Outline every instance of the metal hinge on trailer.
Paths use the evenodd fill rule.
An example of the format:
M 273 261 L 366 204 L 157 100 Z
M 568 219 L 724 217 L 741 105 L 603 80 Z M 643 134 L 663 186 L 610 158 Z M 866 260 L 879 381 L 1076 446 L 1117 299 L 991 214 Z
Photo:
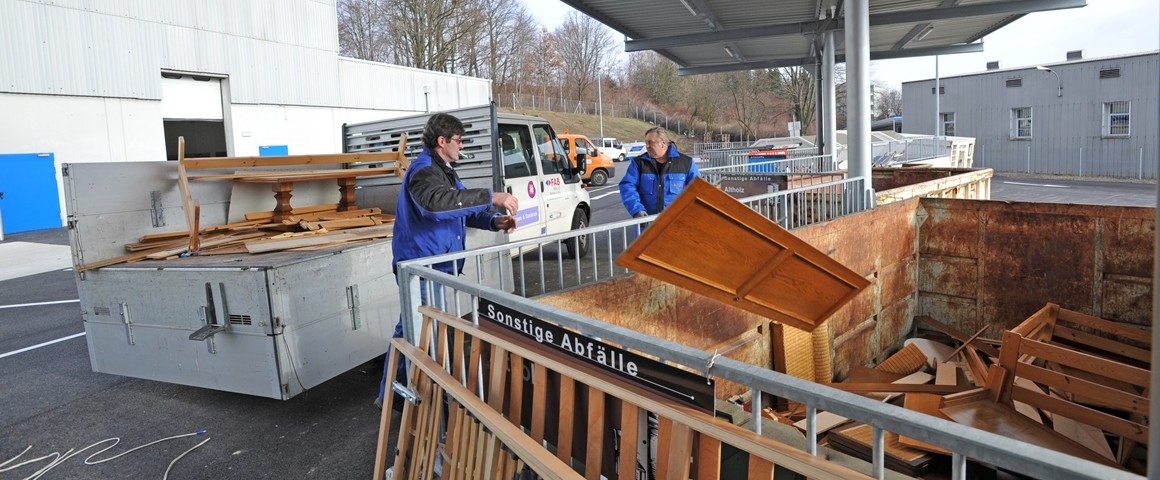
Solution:
M 210 353 L 216 353 L 216 348 L 212 337 L 218 333 L 226 331 L 231 327 L 228 321 L 228 304 L 225 293 L 224 283 L 219 283 L 220 298 L 222 305 L 222 316 L 219 320 L 212 283 L 205 283 L 206 305 L 201 308 L 203 326 L 189 335 L 189 340 L 196 341 L 206 341 Z

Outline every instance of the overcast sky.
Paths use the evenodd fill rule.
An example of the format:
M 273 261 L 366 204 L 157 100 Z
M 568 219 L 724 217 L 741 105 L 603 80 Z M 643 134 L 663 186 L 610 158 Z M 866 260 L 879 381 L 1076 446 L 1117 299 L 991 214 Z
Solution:
M 945 76 L 983 71 L 988 61 L 999 61 L 1002 68 L 1042 65 L 1063 62 L 1067 51 L 1084 50 L 1085 59 L 1160 49 L 1160 0 L 1088 0 L 1086 7 L 1029 14 L 983 39 L 984 52 L 939 56 L 939 74 Z M 872 78 L 899 89 L 901 82 L 934 78 L 935 66 L 934 56 L 873 62 Z M 550 29 L 556 27 L 571 8 L 556 0 L 521 0 L 537 18 Z M 678 2 L 672 1 L 673 8 L 682 8 Z

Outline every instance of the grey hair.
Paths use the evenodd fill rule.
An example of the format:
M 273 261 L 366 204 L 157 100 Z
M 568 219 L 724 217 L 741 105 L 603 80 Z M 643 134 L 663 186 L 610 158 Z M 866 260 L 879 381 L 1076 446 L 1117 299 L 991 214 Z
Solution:
M 645 134 L 647 140 L 647 136 L 653 133 L 656 133 L 658 137 L 666 143 L 671 143 L 671 140 L 668 136 L 666 130 L 661 127 L 657 126 L 658 127 L 653 127 L 647 130 Z

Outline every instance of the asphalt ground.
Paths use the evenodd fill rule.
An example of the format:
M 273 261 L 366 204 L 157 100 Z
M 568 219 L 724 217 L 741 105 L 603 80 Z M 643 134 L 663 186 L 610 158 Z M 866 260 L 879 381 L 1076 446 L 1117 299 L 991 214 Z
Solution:
M 54 264 L 51 258 L 24 256 L 21 246 L 68 246 L 67 230 L 53 229 L 7 235 L 0 244 L 0 271 L 14 271 L 34 263 L 47 265 L 47 270 L 0 281 L 0 469 L 57 452 L 63 456 L 107 439 L 120 438 L 120 443 L 91 460 L 95 462 L 160 439 L 205 430 L 203 435 L 174 438 L 99 464 L 85 465 L 85 458 L 112 444 L 112 439 L 92 447 L 54 466 L 41 479 L 124 479 L 161 478 L 171 462 L 203 440 L 210 440 L 174 462 L 169 479 L 371 478 L 381 410 L 373 405 L 383 365 L 373 362 L 362 365 L 291 399 L 283 401 L 91 372 L 85 340 L 73 271 Z M 1156 184 L 1091 179 L 996 176 L 992 181 L 992 199 L 1155 207 Z M 615 185 L 627 164 L 618 163 L 618 176 L 606 186 L 590 188 L 594 205 L 593 224 L 601 224 L 629 218 L 619 203 Z M 49 458 L 0 473 L 0 479 L 21 479 L 33 475 L 54 460 Z

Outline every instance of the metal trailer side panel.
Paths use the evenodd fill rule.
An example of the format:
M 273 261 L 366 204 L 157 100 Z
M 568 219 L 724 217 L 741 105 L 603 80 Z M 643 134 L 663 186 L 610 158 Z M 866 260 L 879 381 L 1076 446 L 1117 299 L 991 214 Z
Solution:
M 289 398 L 385 353 L 387 344 L 399 317 L 398 287 L 390 269 L 391 249 L 389 242 L 376 242 L 366 246 L 349 249 L 337 254 L 268 270 L 267 278 L 273 322 L 275 326 L 274 347 L 277 352 L 283 398 Z
M 282 399 L 275 348 L 276 336 L 272 334 L 270 309 L 266 291 L 266 272 L 262 270 L 216 269 L 174 270 L 108 267 L 89 272 L 87 280 L 77 283 L 91 364 L 93 371 Z M 208 305 L 206 283 L 213 289 L 218 318 L 230 323 L 229 329 L 204 341 L 191 341 L 188 336 L 205 324 Z M 222 305 L 220 292 L 224 290 L 228 305 Z

